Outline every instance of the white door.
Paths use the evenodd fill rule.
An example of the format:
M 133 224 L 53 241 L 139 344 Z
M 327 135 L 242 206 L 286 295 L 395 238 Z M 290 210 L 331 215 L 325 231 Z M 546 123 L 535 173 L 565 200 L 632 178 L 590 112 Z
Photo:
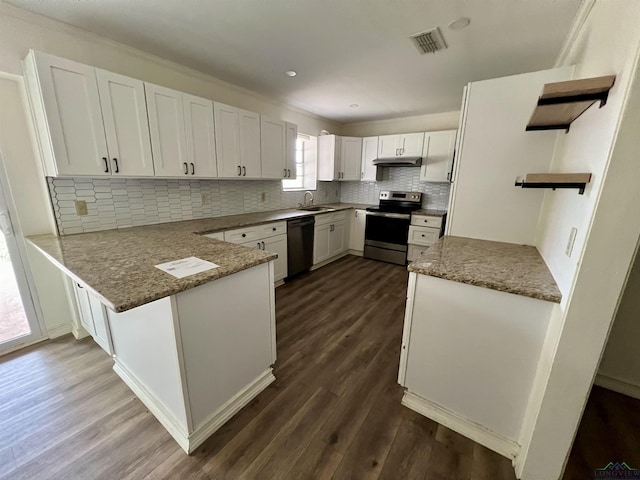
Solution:
M 279 235 L 279 236 L 268 238 L 263 241 L 263 250 L 278 254 L 278 258 L 274 261 L 275 271 L 274 280 L 276 281 L 283 280 L 287 275 L 287 235 Z
M 182 93 L 184 110 L 186 145 L 188 168 L 188 176 L 199 178 L 214 178 L 218 176 L 216 155 L 213 104 L 210 100 Z
M 256 113 L 239 109 L 240 135 L 240 157 L 243 170 L 242 174 L 242 178 L 261 178 L 261 163 L 260 140 L 260 116 Z
M 286 159 L 287 179 L 295 179 L 297 176 L 296 153 L 297 152 L 296 145 L 298 132 L 297 131 L 297 124 L 286 123 Z
M 216 151 L 218 168 L 218 176 L 221 178 L 240 178 L 243 173 L 240 156 L 240 126 L 239 111 L 236 107 L 214 102 L 214 114 L 215 136 Z
M 154 176 L 154 171 L 144 86 L 142 81 L 102 70 L 96 68 L 96 74 L 103 120 L 107 143 L 111 173 L 115 175 L 132 176 Z
M 383 158 L 388 158 L 400 156 L 401 139 L 400 135 L 384 135 L 379 137 L 378 150 L 378 157 Z
M 376 181 L 377 171 L 377 167 L 372 162 L 377 158 L 378 152 L 378 137 L 367 137 L 363 138 L 362 149 L 361 174 L 361 181 Z
M 0 182 L 0 354 L 16 348 L 22 344 L 31 343 L 43 337 L 43 333 L 37 318 L 34 300 L 27 278 L 27 269 L 26 252 L 21 238 L 17 237 L 9 212 L 8 197 L 4 196 L 2 184 Z M 0 171 L 4 170 L 0 158 Z
M 401 134 L 400 151 L 401 156 L 406 157 L 418 157 L 422 156 L 423 147 L 424 139 L 424 133 L 423 132 L 419 133 L 406 134 L 402 135 Z
M 330 236 L 332 232 L 331 224 L 324 224 L 326 225 L 316 226 L 314 230 L 314 257 L 313 261 L 314 265 L 323 261 L 330 256 L 329 250 Z
M 350 223 L 349 249 L 360 252 L 364 251 L 365 234 L 366 216 L 366 211 L 357 209 L 352 212 Z
M 433 132 L 425 134 L 423 157 L 423 164 L 421 168 L 420 181 L 439 182 L 450 182 L 454 152 L 456 135 L 456 130 L 450 130 L 448 131 Z
M 92 67 L 38 52 L 34 52 L 38 78 L 51 138 L 58 175 L 82 175 L 99 176 L 110 175 L 110 169 L 108 165 L 108 153 L 95 71 Z
M 189 172 L 186 145 L 184 112 L 181 92 L 151 84 L 145 83 L 149 123 L 154 165 L 156 176 L 171 177 L 188 176 Z
M 261 161 L 261 177 L 267 179 L 280 179 L 287 178 L 286 158 L 287 154 L 287 135 L 285 122 L 262 116 L 260 117 Z
M 360 180 L 361 172 L 362 142 L 362 138 L 356 137 L 342 137 L 341 158 L 342 156 L 342 176 L 341 180 L 349 181 Z
M 331 225 L 331 232 L 329 240 L 329 257 L 332 257 L 341 253 L 345 251 L 346 247 L 346 236 L 347 232 L 346 227 L 346 222 L 342 220 Z

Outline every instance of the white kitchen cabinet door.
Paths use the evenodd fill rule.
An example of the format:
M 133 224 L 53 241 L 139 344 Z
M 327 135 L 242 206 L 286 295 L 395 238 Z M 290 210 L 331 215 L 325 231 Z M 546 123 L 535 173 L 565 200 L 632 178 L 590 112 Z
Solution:
M 287 173 L 286 159 L 287 153 L 287 134 L 285 122 L 262 116 L 260 118 L 261 162 L 261 177 L 267 179 L 281 179 L 288 178 Z
M 423 162 L 420 174 L 420 181 L 433 182 L 450 182 L 454 155 L 456 135 L 457 130 L 451 130 L 447 131 L 430 132 L 425 135 L 423 153 Z
M 348 181 L 360 180 L 361 172 L 362 150 L 362 138 L 358 137 L 342 137 L 341 144 L 341 159 L 342 171 L 341 180 Z
M 99 176 L 110 175 L 110 169 L 108 165 L 108 152 L 95 71 L 92 67 L 54 56 L 32 51 L 25 61 L 25 72 L 34 109 L 48 174 L 67 176 L 76 175 Z
M 257 179 L 261 178 L 261 154 L 260 149 L 261 145 L 260 132 L 260 116 L 256 113 L 239 109 L 240 139 L 240 158 L 243 169 L 242 178 L 251 179 Z
M 154 176 L 154 170 L 144 85 L 142 81 L 96 68 L 96 75 L 100 99 L 101 108 L 109 155 L 110 169 L 112 174 L 126 176 Z
M 401 135 L 400 146 L 400 156 L 405 157 L 421 157 L 423 152 L 424 135 L 423 131 L 419 133 L 415 133 L 405 134 Z
M 377 167 L 372 163 L 378 156 L 378 137 L 366 137 L 362 139 L 362 150 L 361 173 L 361 181 L 377 181 Z
M 286 159 L 287 179 L 295 179 L 297 175 L 296 157 L 297 153 L 296 145 L 297 141 L 297 124 L 286 123 Z
M 103 348 L 108 353 L 112 355 L 114 351 L 111 336 L 108 320 L 108 316 L 104 305 L 95 297 L 91 294 L 88 294 L 88 299 L 95 330 L 93 337 L 97 344 Z
M 199 178 L 214 178 L 218 177 L 215 143 L 215 136 L 213 106 L 213 102 L 206 99 L 182 93 L 185 125 L 186 150 L 188 166 L 186 170 L 189 176 Z
M 221 178 L 240 178 L 242 175 L 242 168 L 240 156 L 240 127 L 239 112 L 237 108 L 216 102 L 214 102 L 215 141 L 218 167 L 218 176 Z
M 328 181 L 339 180 L 341 176 L 341 165 L 340 161 L 341 145 L 341 137 L 334 135 L 320 135 L 317 140 L 318 155 L 317 159 L 318 165 L 318 180 L 323 181 Z
M 95 337 L 96 332 L 91 311 L 91 307 L 89 301 L 89 295 L 85 289 L 75 282 L 73 282 L 75 294 L 77 302 L 79 318 L 82 327 L 93 337 Z
M 350 220 L 349 245 L 349 249 L 360 252 L 364 252 L 366 217 L 366 210 L 356 209 L 351 213 Z
M 284 279 L 287 275 L 287 235 L 281 235 L 269 238 L 263 240 L 263 250 L 270 252 L 276 253 L 278 256 L 274 263 L 274 280 L 277 282 Z
M 182 93 L 174 90 L 147 83 L 145 83 L 145 87 L 154 167 L 156 176 L 167 177 L 185 177 L 189 174 L 186 143 L 184 111 L 182 97 Z
M 319 226 L 315 226 L 314 233 L 314 243 L 313 264 L 315 265 L 329 258 L 330 256 L 330 239 L 332 231 L 332 223 Z
M 347 244 L 347 236 L 348 232 L 346 226 L 346 221 L 340 221 L 329 225 L 331 230 L 329 240 L 329 257 L 332 257 L 338 255 L 346 250 Z
M 378 158 L 387 158 L 396 157 L 400 155 L 400 149 L 402 145 L 402 140 L 400 135 L 385 135 L 379 136 L 378 149 Z

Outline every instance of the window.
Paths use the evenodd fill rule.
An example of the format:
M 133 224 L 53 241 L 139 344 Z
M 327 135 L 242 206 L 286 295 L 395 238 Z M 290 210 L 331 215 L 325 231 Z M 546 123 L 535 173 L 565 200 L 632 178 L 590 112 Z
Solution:
M 290 191 L 313 190 L 317 190 L 317 138 L 315 137 L 299 133 L 296 142 L 296 179 L 282 180 L 283 191 Z

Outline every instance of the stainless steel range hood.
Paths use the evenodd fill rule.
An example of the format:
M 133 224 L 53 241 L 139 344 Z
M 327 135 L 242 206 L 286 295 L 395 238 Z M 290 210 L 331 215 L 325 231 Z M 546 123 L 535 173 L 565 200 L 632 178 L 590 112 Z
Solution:
M 373 165 L 381 167 L 418 167 L 422 165 L 422 157 L 392 157 L 388 158 L 378 158 L 372 161 Z

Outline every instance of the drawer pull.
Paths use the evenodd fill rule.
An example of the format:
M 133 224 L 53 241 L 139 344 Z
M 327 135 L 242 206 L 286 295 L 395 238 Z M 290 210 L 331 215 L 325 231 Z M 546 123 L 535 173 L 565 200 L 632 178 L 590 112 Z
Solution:
M 246 238 L 246 233 L 244 233 L 240 235 L 244 238 L 245 236 Z
M 278 229 L 275 227 L 273 227 L 272 230 L 275 231 Z

